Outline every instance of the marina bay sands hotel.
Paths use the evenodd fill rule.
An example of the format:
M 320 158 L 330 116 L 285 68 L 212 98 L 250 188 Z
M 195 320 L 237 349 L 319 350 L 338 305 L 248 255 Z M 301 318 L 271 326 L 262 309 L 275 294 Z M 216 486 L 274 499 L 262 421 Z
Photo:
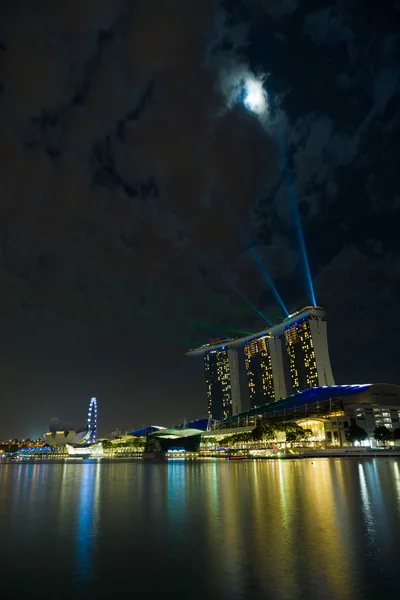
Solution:
M 240 413 L 242 409 L 239 375 L 239 362 L 238 351 L 243 347 L 250 401 L 251 407 L 256 407 L 271 401 L 278 400 L 292 393 L 313 387 L 334 385 L 327 340 L 326 312 L 322 307 L 309 306 L 289 316 L 280 323 L 253 334 L 232 339 L 222 339 L 189 351 L 187 356 L 202 356 L 204 361 L 205 376 L 208 401 L 208 411 L 211 418 L 221 420 Z

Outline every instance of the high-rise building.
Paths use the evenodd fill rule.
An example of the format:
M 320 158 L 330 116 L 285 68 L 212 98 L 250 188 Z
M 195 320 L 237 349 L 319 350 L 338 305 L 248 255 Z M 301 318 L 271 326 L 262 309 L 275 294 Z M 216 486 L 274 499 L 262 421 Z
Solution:
M 218 420 L 223 419 L 241 412 L 238 364 L 238 357 L 235 348 L 225 347 L 217 349 L 211 349 L 204 354 L 204 361 L 205 375 L 208 403 L 208 412 L 210 417 Z
M 211 417 L 218 420 L 237 414 L 241 411 L 238 360 L 237 352 L 244 346 L 245 364 L 247 373 L 251 406 L 256 407 L 271 401 L 276 401 L 290 393 L 318 386 L 333 386 L 334 382 L 329 356 L 325 316 L 326 312 L 322 307 L 309 306 L 289 316 L 280 323 L 267 328 L 252 335 L 218 341 L 190 350 L 187 354 L 193 356 L 204 356 L 204 361 L 208 401 L 208 412 Z
M 325 312 L 321 309 L 308 310 L 304 315 L 304 309 L 295 315 L 296 319 L 291 318 L 284 330 L 285 343 L 288 359 L 292 391 L 297 392 L 308 388 L 326 385 L 333 385 L 334 381 L 330 363 L 327 340 L 327 333 L 325 317 Z
M 245 363 L 248 381 L 250 406 L 255 407 L 259 406 L 269 401 L 286 396 L 286 388 L 284 378 L 282 355 L 282 344 L 280 339 L 270 335 L 263 335 L 249 341 L 244 344 L 244 349 Z

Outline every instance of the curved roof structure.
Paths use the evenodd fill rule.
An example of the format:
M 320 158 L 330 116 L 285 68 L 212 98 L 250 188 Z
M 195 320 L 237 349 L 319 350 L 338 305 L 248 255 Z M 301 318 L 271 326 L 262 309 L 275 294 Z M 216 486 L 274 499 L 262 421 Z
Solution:
M 131 431 L 128 435 L 136 437 L 143 437 L 151 433 L 166 429 L 165 427 L 160 426 L 150 425 L 137 430 Z
M 50 453 L 52 452 L 52 448 L 47 445 L 43 445 L 45 446 L 39 446 L 27 447 L 19 448 L 16 454 L 32 455 L 37 454 L 45 454 Z
M 227 348 L 232 348 L 239 347 L 252 340 L 264 336 L 271 336 L 278 337 L 282 335 L 287 327 L 294 323 L 298 320 L 310 316 L 322 318 L 326 315 L 325 309 L 321 307 L 312 306 L 308 306 L 290 315 L 280 323 L 254 333 L 250 335 L 242 336 L 231 339 L 227 338 L 216 341 L 191 350 L 185 353 L 188 356 L 200 356 L 212 350 L 221 350 Z
M 203 433 L 203 430 L 195 429 L 179 429 L 173 428 L 171 429 L 164 429 L 156 431 L 150 434 L 152 438 L 153 437 L 161 437 L 171 439 L 177 439 L 189 437 Z
M 50 431 L 43 434 L 43 437 L 46 443 L 54 447 L 61 447 L 67 444 L 82 444 L 86 443 L 90 436 L 90 429 L 86 428 L 82 430 Z
M 213 420 L 208 417 L 204 417 L 202 418 L 201 418 L 186 422 L 177 424 L 173 427 L 176 429 L 180 429 L 179 430 L 187 428 L 190 429 L 194 429 L 204 431 L 208 429 Z
M 280 399 L 271 401 L 259 406 L 227 418 L 225 421 L 234 421 L 242 418 L 265 414 L 269 414 L 281 411 L 325 401 L 331 398 L 341 398 L 354 396 L 371 388 L 377 392 L 384 390 L 388 391 L 390 396 L 396 396 L 400 399 L 400 386 L 394 384 L 370 383 L 365 384 L 359 384 L 320 386 L 303 390 Z

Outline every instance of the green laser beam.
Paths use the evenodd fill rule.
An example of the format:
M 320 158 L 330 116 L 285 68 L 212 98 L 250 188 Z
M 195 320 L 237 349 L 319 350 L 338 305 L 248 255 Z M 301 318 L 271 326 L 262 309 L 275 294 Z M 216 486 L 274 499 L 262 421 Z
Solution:
M 253 332 L 250 332 L 237 329 L 230 328 L 220 325 L 222 326 L 218 326 L 219 329 L 229 332 L 237 333 L 245 335 L 253 335 Z

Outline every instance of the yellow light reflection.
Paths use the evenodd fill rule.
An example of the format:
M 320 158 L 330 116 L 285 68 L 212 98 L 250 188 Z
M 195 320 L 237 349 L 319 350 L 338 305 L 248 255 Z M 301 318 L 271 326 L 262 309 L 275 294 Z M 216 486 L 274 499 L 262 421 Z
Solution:
M 358 467 L 362 505 L 362 509 L 364 516 L 367 531 L 369 536 L 373 536 L 375 532 L 374 523 L 373 517 L 371 509 L 371 503 L 368 490 L 364 471 L 364 467 L 361 462 Z
M 348 516 L 342 514 L 345 503 L 346 490 L 342 487 L 334 487 L 334 481 L 341 482 L 334 475 L 336 469 L 335 462 L 328 459 L 319 459 L 312 462 L 308 461 L 304 466 L 302 477 L 302 500 L 304 507 L 302 513 L 304 520 L 304 534 L 306 539 L 312 541 L 308 546 L 309 559 L 315 567 L 310 576 L 315 585 L 322 589 L 326 587 L 326 598 L 344 598 L 351 597 L 352 584 L 351 567 L 346 546 L 347 538 L 338 534 L 338 523 L 344 518 L 348 520 Z
M 397 503 L 398 511 L 400 514 L 400 474 L 399 465 L 397 461 L 393 463 L 394 477 L 395 486 L 397 495 Z

